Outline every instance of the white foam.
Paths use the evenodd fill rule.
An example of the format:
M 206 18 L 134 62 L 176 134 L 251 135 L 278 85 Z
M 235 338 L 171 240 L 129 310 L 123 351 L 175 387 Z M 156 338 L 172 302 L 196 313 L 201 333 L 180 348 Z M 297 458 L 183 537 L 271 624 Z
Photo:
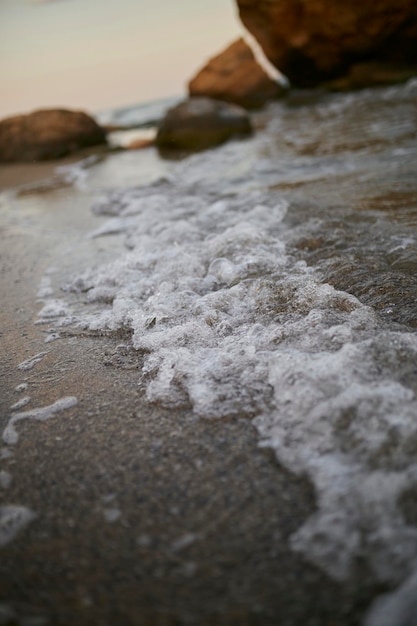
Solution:
M 19 437 L 14 425 L 20 421 L 27 419 L 31 419 L 39 421 L 45 421 L 56 415 L 57 413 L 70 408 L 77 404 L 77 398 L 70 396 L 61 398 L 51 405 L 43 407 L 12 415 L 2 435 L 3 441 L 8 445 L 15 445 L 17 442 Z
M 13 453 L 10 449 L 6 448 L 2 448 L 1 450 L 0 448 L 0 460 L 5 460 L 9 459 L 13 457 Z
M 61 166 L 55 168 L 56 173 L 66 182 L 84 190 L 88 176 L 88 170 L 99 162 L 102 157 L 98 154 L 96 155 L 91 155 L 73 164 Z
M 170 196 L 150 195 L 149 202 L 130 191 L 113 208 L 121 213 L 136 213 L 135 228 L 128 238 L 129 251 L 110 265 L 84 273 L 73 282 L 73 290 L 88 291 L 90 301 L 104 301 L 112 305 L 82 317 L 80 323 L 93 329 L 131 329 L 133 346 L 145 354 L 143 373 L 148 381 L 146 395 L 149 401 L 175 407 L 189 402 L 197 414 L 207 417 L 253 414 L 264 444 L 273 447 L 281 463 L 296 473 L 309 475 L 317 490 L 320 510 L 293 536 L 292 545 L 337 578 L 347 577 L 356 558 L 365 555 L 383 580 L 399 577 L 417 546 L 417 532 L 403 524 L 394 501 L 415 479 L 414 457 L 405 453 L 410 441 L 417 436 L 417 425 L 411 417 L 417 413 L 413 392 L 396 380 L 400 355 L 405 353 L 405 367 L 410 369 L 417 356 L 417 344 L 415 336 L 376 330 L 374 313 L 351 296 L 315 281 L 309 269 L 288 259 L 279 234 L 287 203 L 278 201 L 272 207 L 257 202 L 257 193 L 230 201 L 224 200 L 204 205 L 199 197 L 175 195 L 175 188 Z M 352 415 L 347 426 L 341 427 L 346 415 Z M 392 366 L 383 367 L 384 360 L 392 361 Z M 393 458 L 383 450 L 395 450 Z
M 53 295 L 53 291 L 50 277 L 48 276 L 44 276 L 41 280 L 38 290 L 37 295 L 38 298 L 41 299 L 47 298 L 52 296 Z
M 24 407 L 25 406 L 30 403 L 31 397 L 29 396 L 25 396 L 15 403 L 9 408 L 12 410 L 17 410 Z
M 291 538 L 292 547 L 337 579 L 349 577 L 357 560 L 364 561 L 380 580 L 398 583 L 414 571 L 417 551 L 417 528 L 405 521 L 400 502 L 403 494 L 417 487 L 417 403 L 415 395 L 416 334 L 385 329 L 373 311 L 349 294 L 322 283 L 312 268 L 292 259 L 284 243 L 292 238 L 291 220 L 285 221 L 289 203 L 277 194 L 265 191 L 269 183 L 310 181 L 339 173 L 362 171 L 366 159 L 356 159 L 303 156 L 290 163 L 276 163 L 268 154 L 276 155 L 267 130 L 250 142 L 228 145 L 175 165 L 175 176 L 148 186 L 114 191 L 95 204 L 94 212 L 120 219 L 130 217 L 125 253 L 106 265 L 88 269 L 69 283 L 69 290 L 84 294 L 76 324 L 94 330 L 130 330 L 134 347 L 143 354 L 143 375 L 148 400 L 169 407 L 188 405 L 201 417 L 253 416 L 263 445 L 273 448 L 280 463 L 294 473 L 309 477 L 315 489 L 318 509 Z M 360 98 L 365 106 L 371 95 L 352 95 L 316 109 L 319 119 L 341 114 Z M 276 137 L 283 121 L 277 115 L 271 123 Z
M 20 393 L 21 392 L 26 391 L 28 387 L 28 383 L 22 383 L 18 385 L 17 385 L 15 389 L 15 391 Z
M 367 615 L 364 626 L 415 626 L 417 623 L 417 574 L 414 573 L 394 592 L 385 595 L 377 599 Z
M 170 548 L 172 552 L 179 552 L 184 550 L 190 546 L 198 540 L 199 536 L 195 533 L 186 533 L 180 537 L 172 543 Z
M 89 236 L 91 238 L 96 238 L 104 236 L 119 234 L 127 232 L 131 228 L 134 223 L 132 219 L 126 218 L 114 218 L 111 220 L 109 220 L 92 232 Z
M 30 370 L 41 361 L 48 352 L 46 350 L 45 352 L 41 352 L 33 356 L 22 362 L 17 366 L 19 370 L 26 371 Z M 20 387 L 21 390 L 24 387 Z
M 45 336 L 44 343 L 50 343 L 57 340 L 61 337 L 59 333 L 55 331 L 51 331 Z
M 107 508 L 103 510 L 103 514 L 105 519 L 108 523 L 115 523 L 121 516 L 121 511 L 117 508 Z
M 12 477 L 10 473 L 4 470 L 0 470 L 0 488 L 4 489 L 8 489 L 10 486 L 12 482 Z
M 385 360 L 400 363 L 400 354 L 406 354 L 406 368 L 411 368 L 417 354 L 417 344 L 415 336 L 376 330 L 374 313 L 351 296 L 315 281 L 303 265 L 291 265 L 279 236 L 279 226 L 287 208 L 284 202 L 269 207 L 255 203 L 245 211 L 237 211 L 225 200 L 201 208 L 201 202 L 170 200 L 150 197 L 149 207 L 135 199 L 136 227 L 129 240 L 130 251 L 111 265 L 85 274 L 74 282 L 74 289 L 88 290 L 90 301 L 107 300 L 112 306 L 80 321 L 93 329 L 131 328 L 133 346 L 145 353 L 144 374 L 148 379 L 146 397 L 170 407 L 190 403 L 197 414 L 208 417 L 253 414 L 264 444 L 273 447 L 280 462 L 297 474 L 308 474 L 317 488 L 320 509 L 294 536 L 291 544 L 337 578 L 347 577 L 356 558 L 365 555 L 383 580 L 400 577 L 417 545 L 417 532 L 405 526 L 394 500 L 415 481 L 417 466 L 412 455 L 405 453 L 410 441 L 417 437 L 416 402 L 412 391 L 396 381 L 397 367 L 381 367 Z M 129 211 L 128 199 L 120 210 Z
M 70 314 L 69 308 L 63 300 L 59 299 L 49 299 L 45 304 L 39 312 L 38 315 L 39 320 L 43 322 L 56 318 L 67 316 Z
M 0 547 L 3 547 L 13 540 L 28 524 L 36 518 L 36 514 L 28 508 L 20 505 L 4 505 L 0 507 Z

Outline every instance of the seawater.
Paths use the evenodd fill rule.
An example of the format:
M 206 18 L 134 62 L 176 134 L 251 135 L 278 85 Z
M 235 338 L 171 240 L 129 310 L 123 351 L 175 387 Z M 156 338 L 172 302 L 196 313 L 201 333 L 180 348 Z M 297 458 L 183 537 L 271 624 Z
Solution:
M 417 598 L 417 335 L 417 233 L 417 81 L 400 86 L 339 95 L 294 96 L 253 116 L 257 130 L 253 137 L 178 161 L 161 161 L 155 151 L 116 156 L 77 177 L 77 166 L 66 172 L 96 196 L 92 209 L 96 215 L 109 217 L 87 235 L 92 239 L 123 235 L 126 249 L 104 264 L 92 264 L 63 281 L 64 296 L 57 300 L 45 290 L 38 322 L 102 332 L 125 331 L 143 364 L 139 382 L 145 385 L 147 400 L 168 407 L 189 406 L 200 418 L 250 417 L 258 430 L 260 445 L 272 448 L 281 464 L 295 474 L 307 476 L 315 487 L 317 510 L 291 538 L 291 547 L 337 580 L 346 580 L 365 564 L 377 579 L 401 588 L 389 601 L 396 616 L 403 605 L 404 590 L 410 587 Z M 378 625 L 378 605 L 367 624 Z

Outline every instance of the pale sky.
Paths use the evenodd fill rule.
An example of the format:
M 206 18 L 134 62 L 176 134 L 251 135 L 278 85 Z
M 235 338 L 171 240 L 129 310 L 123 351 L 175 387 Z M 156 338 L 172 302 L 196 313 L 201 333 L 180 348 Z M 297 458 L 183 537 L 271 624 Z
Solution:
M 80 108 L 92 112 L 185 93 L 187 82 L 206 61 L 240 35 L 241 29 L 234 0 L 0 0 L 0 117 L 44 107 Z

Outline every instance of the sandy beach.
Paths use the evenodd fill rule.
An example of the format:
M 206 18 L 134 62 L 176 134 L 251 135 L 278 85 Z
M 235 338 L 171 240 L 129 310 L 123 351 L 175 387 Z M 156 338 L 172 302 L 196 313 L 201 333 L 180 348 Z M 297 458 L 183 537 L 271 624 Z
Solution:
M 231 202 L 230 215 L 248 210 L 246 197 L 262 192 L 271 209 L 279 202 L 290 202 L 291 209 L 280 223 L 291 263 L 310 280 L 304 260 L 319 263 L 324 277 L 361 298 L 369 307 L 343 294 L 340 306 L 329 309 L 323 342 L 333 328 L 338 341 L 346 341 L 346 328 L 334 321 L 356 309 L 363 315 L 358 332 L 397 332 L 411 338 L 413 323 L 412 240 L 405 237 L 414 223 L 413 140 L 406 127 L 386 126 L 400 138 L 393 148 L 390 138 L 360 143 L 367 118 L 345 131 L 350 108 L 333 99 L 304 108 L 279 109 L 286 118 L 287 135 L 282 139 L 281 117 L 266 111 L 256 118 L 259 136 L 179 163 L 162 162 L 155 149 L 111 154 L 86 169 L 65 170 L 57 176 L 55 168 L 72 162 L 1 167 L 1 328 L 2 332 L 1 391 L 1 499 L 0 623 L 5 625 L 178 626 L 356 626 L 361 624 L 374 598 L 394 585 L 375 576 L 367 551 L 352 559 L 352 570 L 339 582 L 316 564 L 309 553 L 292 550 L 291 537 L 320 511 L 321 493 L 306 474 L 289 472 L 271 447 L 259 447 L 259 431 L 245 409 L 230 417 L 200 418 L 189 402 L 167 409 L 162 401 L 148 402 L 148 382 L 142 370 L 146 353 L 132 348 L 131 331 L 88 330 L 72 323 L 58 324 L 72 310 L 82 316 L 87 311 L 109 311 L 108 303 L 89 301 L 85 295 L 63 290 L 68 281 L 88 268 L 124 268 L 126 226 L 133 229 L 132 215 L 117 217 L 110 230 L 107 214 L 92 215 L 90 206 L 101 197 L 129 208 L 129 193 L 159 194 L 161 225 L 183 205 L 199 209 L 188 218 L 194 224 L 207 207 L 223 208 L 215 193 Z M 317 151 L 309 122 L 327 106 L 339 112 L 341 133 L 333 118 L 327 117 L 334 130 L 320 137 L 323 152 Z M 405 243 L 392 262 L 402 263 L 394 287 L 386 266 L 379 262 L 392 238 Z M 292 327 L 306 316 L 310 324 L 302 334 L 314 334 L 321 318 L 308 316 L 310 309 L 290 310 Z M 416 384 L 402 348 L 399 379 L 412 389 Z M 61 318 L 38 317 L 44 305 L 64 306 Z M 352 152 L 362 173 L 359 185 L 349 165 Z M 44 420 L 41 408 L 54 406 L 58 400 L 63 408 Z M 406 111 L 408 91 L 391 92 Z M 382 354 L 380 368 L 389 368 L 396 352 Z M 383 196 L 386 206 L 376 219 L 374 200 Z M 374 98 L 371 92 L 358 97 L 359 107 Z M 390 186 L 395 177 L 397 189 L 394 208 Z M 379 109 L 366 105 L 367 115 L 379 116 Z M 269 123 L 273 129 L 263 137 L 261 129 Z M 308 443 L 300 458 L 312 456 Z M 268 311 L 258 315 L 266 325 Z M 326 258 L 326 250 L 332 250 L 331 265 Z M 331 165 L 324 149 L 332 150 Z M 372 318 L 371 306 L 380 312 Z M 346 258 L 353 263 L 346 272 Z
M 1 550 L 1 623 L 78 625 L 235 624 L 284 625 L 356 624 L 375 590 L 364 578 L 347 586 L 339 586 L 291 552 L 286 539 L 314 509 L 314 496 L 310 485 L 280 468 L 269 451 L 258 449 L 255 430 L 248 419 L 201 421 L 190 410 L 170 411 L 145 403 L 139 380 L 140 359 L 134 351 L 120 347 L 125 338 L 79 336 L 70 332 L 52 343 L 44 344 L 44 327 L 33 325 L 39 305 L 36 300 L 36 290 L 51 260 L 78 264 L 85 253 L 82 236 L 92 219 L 86 201 L 76 190 L 57 189 L 46 194 L 26 196 L 22 206 L 16 199 L 3 227 L 1 289 L 4 295 L 1 310 L 2 345 L 1 400 L 2 427 L 9 421 L 10 407 L 24 395 L 31 395 L 31 406 L 43 407 L 62 397 L 75 396 L 79 404 L 43 424 L 29 419 L 18 424 L 19 440 L 10 457 L 2 461 L 2 469 L 12 476 L 11 486 L 2 494 L 3 503 L 25 504 L 37 517 Z M 27 183 L 53 174 L 55 164 L 3 168 L 5 184 Z M 41 352 L 48 352 L 32 370 L 22 372 L 16 365 Z M 74 248 L 70 260 L 62 249 L 62 241 Z M 29 385 L 24 394 L 14 391 L 22 383 Z
M 0 5 L 0 355 L 0 626 L 417 626 L 417 42 L 417 9 L 414 0 L 347 1 L 336 8 L 333 0 L 212 0 L 209 13 L 197 2 L 62 2 L 58 0 L 1 0 Z

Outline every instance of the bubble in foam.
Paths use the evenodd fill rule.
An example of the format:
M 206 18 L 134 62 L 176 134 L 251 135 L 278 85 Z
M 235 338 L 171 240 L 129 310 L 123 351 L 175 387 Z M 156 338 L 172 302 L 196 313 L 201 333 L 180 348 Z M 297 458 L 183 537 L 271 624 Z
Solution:
M 19 505 L 4 505 L 0 507 L 0 548 L 6 545 L 10 542 L 31 522 L 36 518 L 36 514 L 27 507 Z

